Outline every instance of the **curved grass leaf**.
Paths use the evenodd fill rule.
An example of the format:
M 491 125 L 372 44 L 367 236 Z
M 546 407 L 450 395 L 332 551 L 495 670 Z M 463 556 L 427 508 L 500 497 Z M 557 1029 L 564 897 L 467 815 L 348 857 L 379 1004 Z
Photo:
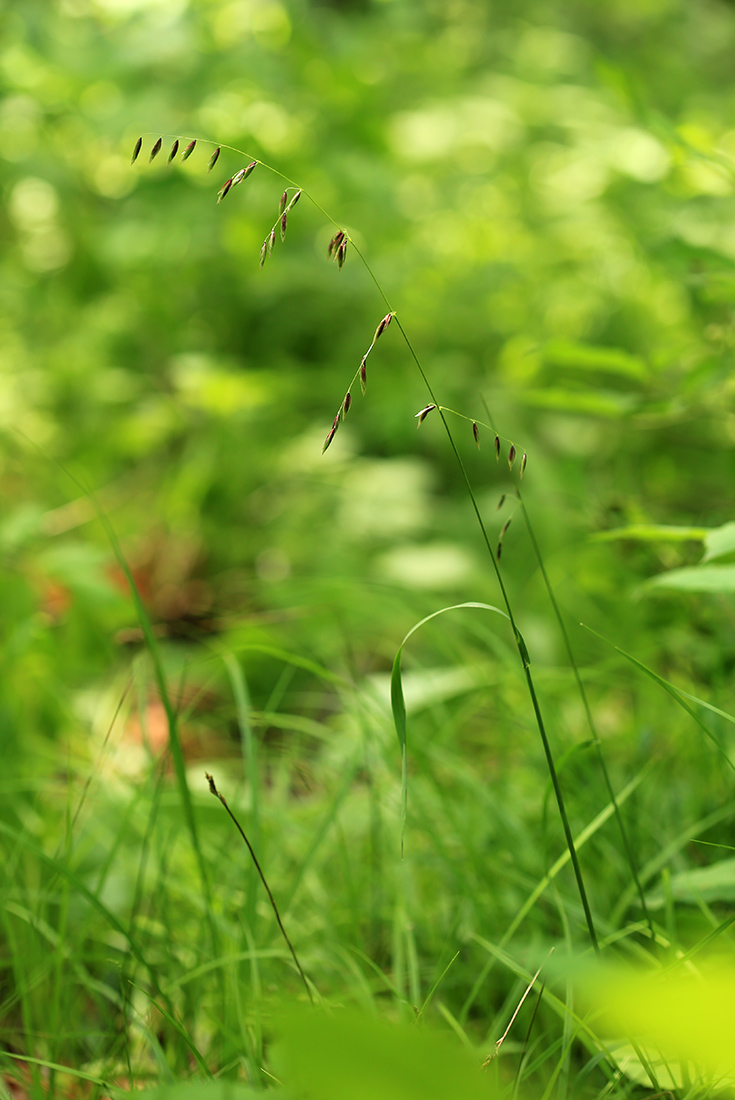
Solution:
M 508 614 L 493 605 L 477 602 L 466 602 L 441 608 L 427 616 L 414 625 L 405 636 L 396 654 L 393 664 L 391 676 L 391 707 L 401 754 L 401 825 L 400 836 L 401 858 L 404 854 L 404 843 L 407 812 L 407 719 L 402 680 L 402 671 L 401 667 L 403 648 L 412 635 L 423 625 L 436 617 L 449 611 L 466 608 L 473 608 L 494 612 L 508 619 Z

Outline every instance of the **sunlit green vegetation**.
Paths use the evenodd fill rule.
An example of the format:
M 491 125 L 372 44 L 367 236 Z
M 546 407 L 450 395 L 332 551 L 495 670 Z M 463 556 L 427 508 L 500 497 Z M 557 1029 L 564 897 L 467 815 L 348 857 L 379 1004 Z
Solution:
M 735 1064 L 720 1030 L 731 983 L 735 756 L 733 737 L 735 161 L 735 8 L 724 0 L 519 0 L 30 0 L 1 4 L 0 520 L 0 1097 L 101 1097 L 138 1087 L 215 1100 L 271 1089 L 284 1098 L 554 1097 L 707 1096 L 726 1086 Z M 307 991 L 245 845 L 207 785 L 210 772 L 253 846 L 308 984 Z M 278 200 L 303 190 L 280 241 Z M 324 454 L 321 448 L 351 383 L 351 406 Z M 253 159 L 258 166 L 217 203 L 218 190 Z M 337 230 L 349 240 L 343 265 L 327 258 Z M 360 363 L 385 316 L 395 314 L 370 351 L 361 395 Z M 703 961 L 714 949 L 726 956 L 713 979 Z M 273 225 L 273 253 L 258 262 Z

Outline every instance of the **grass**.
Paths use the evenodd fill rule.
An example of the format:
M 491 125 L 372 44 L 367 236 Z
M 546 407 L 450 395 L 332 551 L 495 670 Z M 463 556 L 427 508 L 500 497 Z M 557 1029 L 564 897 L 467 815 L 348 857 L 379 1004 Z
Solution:
M 387 296 L 366 264 L 387 311 L 346 391 L 366 382 L 388 325 L 401 334 L 456 461 L 503 608 L 477 602 L 430 610 L 399 640 L 384 638 L 383 666 L 372 673 L 330 666 L 232 629 L 178 661 L 173 647 L 161 644 L 110 521 L 97 512 L 126 581 L 146 648 L 116 695 L 104 701 L 99 743 L 71 737 L 66 752 L 5 781 L 0 833 L 4 862 L 0 996 L 0 1069 L 29 1096 L 105 1096 L 133 1088 L 179 1086 L 211 1100 L 224 1082 L 240 1094 L 276 1087 L 285 1096 L 384 1096 L 455 1095 L 628 1097 L 644 1086 L 688 1096 L 710 1095 L 723 1068 L 704 1046 L 663 1058 L 667 1031 L 647 1039 L 645 1011 L 630 1035 L 623 1020 L 600 1022 L 602 995 L 583 991 L 591 957 L 639 965 L 653 985 L 666 970 L 697 966 L 696 955 L 716 942 L 731 949 L 728 877 L 686 885 L 683 854 L 692 838 L 725 838 L 733 818 L 726 737 L 708 723 L 733 717 L 682 691 L 631 655 L 589 668 L 579 662 L 518 482 L 511 483 L 567 659 L 566 668 L 540 662 L 518 626 L 506 549 L 501 558 L 449 417 Z M 236 756 L 186 750 L 200 702 L 212 693 L 218 702 L 204 724 L 237 730 Z M 167 753 L 131 751 L 130 733 L 136 708 L 143 746 L 163 721 Z M 283 177 L 288 187 L 260 259 L 270 263 L 277 229 L 303 192 Z M 244 669 L 256 654 L 276 672 L 269 691 L 253 693 Z M 209 793 L 204 773 L 215 770 L 225 806 L 242 825 L 243 847 Z M 646 750 L 640 731 L 663 720 L 672 753 Z M 334 221 L 338 267 L 361 255 L 358 244 Z M 671 1034 L 682 1034 L 687 993 L 671 987 Z M 612 712 L 626 727 L 609 749 L 598 716 Z M 344 398 L 324 442 L 331 447 L 353 402 Z M 517 478 L 527 454 L 504 439 Z M 693 718 L 718 748 L 693 741 Z M 499 613 L 479 616 L 443 615 L 460 607 Z M 624 692 L 635 693 L 635 710 L 619 703 Z M 227 201 L 244 177 L 218 192 Z M 322 1004 L 314 1010 L 308 974 Z M 700 1050 L 703 1070 L 688 1066 Z

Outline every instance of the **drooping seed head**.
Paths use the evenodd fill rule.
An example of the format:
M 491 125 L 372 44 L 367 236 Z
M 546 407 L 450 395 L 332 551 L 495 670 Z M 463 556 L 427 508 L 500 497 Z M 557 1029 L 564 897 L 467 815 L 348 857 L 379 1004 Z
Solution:
M 508 455 L 508 461 L 509 469 L 512 469 L 513 464 L 515 460 L 516 455 L 516 451 L 515 446 L 511 444 Z
M 151 163 L 158 154 L 162 146 L 162 140 L 160 137 L 154 144 L 151 151 L 149 158 L 149 163 Z
M 525 451 L 522 456 L 519 471 L 519 475 L 522 480 L 522 478 L 526 468 L 527 460 L 527 455 Z
M 281 215 L 280 224 L 280 234 L 282 243 L 285 239 L 287 224 L 287 215 L 285 212 Z
M 220 203 L 226 196 L 231 188 L 233 184 L 233 179 L 229 178 L 220 190 L 218 194 L 217 202 Z
M 334 420 L 331 428 L 326 437 L 322 450 L 322 455 L 327 450 L 333 440 L 340 423 L 340 415 L 338 413 Z
M 366 383 L 367 379 L 366 372 L 366 360 L 367 356 L 364 356 L 361 362 L 360 369 L 360 380 L 361 390 L 362 396 L 365 396 L 366 390 Z
M 346 255 L 347 245 L 347 241 L 343 239 L 338 247 L 336 256 L 339 269 L 341 270 L 345 261 Z
M 211 172 L 215 165 L 219 157 L 222 148 L 218 145 L 210 157 L 208 164 L 208 172 Z
M 331 258 L 336 255 L 339 247 L 344 239 L 345 235 L 343 231 L 340 230 L 334 235 L 329 244 L 328 249 L 328 257 Z
M 436 409 L 436 404 L 430 403 L 422 409 L 419 413 L 414 414 L 418 421 L 417 428 L 421 425 L 430 412 Z
M 285 189 L 281 197 L 279 205 L 279 216 L 283 214 L 288 202 L 288 195 Z
M 494 444 L 495 448 L 496 460 L 499 460 L 501 447 L 500 444 L 500 437 L 496 434 L 495 438 L 495 442 Z
M 179 140 L 175 139 L 168 157 L 167 164 L 170 164 L 176 155 L 178 151 L 179 145 Z
M 345 396 L 343 403 L 343 415 L 346 416 L 349 411 L 352 402 L 351 393 L 348 391 Z
M 139 137 L 135 144 L 131 160 L 131 165 L 134 164 L 137 159 L 142 147 L 142 137 Z
M 473 421 L 472 424 L 472 429 L 475 442 L 479 451 L 480 448 L 479 431 L 477 423 Z
M 392 314 L 390 313 L 384 316 L 377 327 L 373 340 L 373 345 L 389 325 L 392 319 Z
M 196 138 L 188 144 L 182 153 L 181 156 L 182 163 L 188 159 L 191 155 L 196 145 Z

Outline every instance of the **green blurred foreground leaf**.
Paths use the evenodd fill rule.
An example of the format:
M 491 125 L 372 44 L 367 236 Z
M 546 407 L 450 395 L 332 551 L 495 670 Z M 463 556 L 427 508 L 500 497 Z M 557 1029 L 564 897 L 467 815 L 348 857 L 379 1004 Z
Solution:
M 172 1084 L 156 1089 L 147 1089 L 136 1093 L 137 1100 L 252 1100 L 263 1095 L 262 1091 L 257 1091 L 231 1081 L 221 1080 L 204 1080 L 202 1081 L 191 1081 Z M 286 1093 L 279 1091 L 279 1100 L 286 1100 Z
M 590 971 L 581 983 L 587 1001 L 600 1010 L 594 1026 L 603 1027 L 616 1034 L 655 1044 L 663 1056 L 671 1059 L 671 1069 L 681 1067 L 682 1061 L 694 1063 L 700 1074 L 718 1078 L 735 1075 L 735 1045 L 733 1041 L 732 1008 L 735 991 L 735 962 L 731 957 L 710 962 L 694 971 L 655 974 L 604 970 Z
M 301 1011 L 284 1016 L 280 1030 L 284 1038 L 288 1082 L 314 1100 L 473 1100 L 488 1100 L 488 1083 L 481 1071 L 481 1058 L 475 1058 L 445 1035 L 415 1025 L 391 1023 L 350 1011 L 341 1011 L 330 1016 L 317 1011 Z

